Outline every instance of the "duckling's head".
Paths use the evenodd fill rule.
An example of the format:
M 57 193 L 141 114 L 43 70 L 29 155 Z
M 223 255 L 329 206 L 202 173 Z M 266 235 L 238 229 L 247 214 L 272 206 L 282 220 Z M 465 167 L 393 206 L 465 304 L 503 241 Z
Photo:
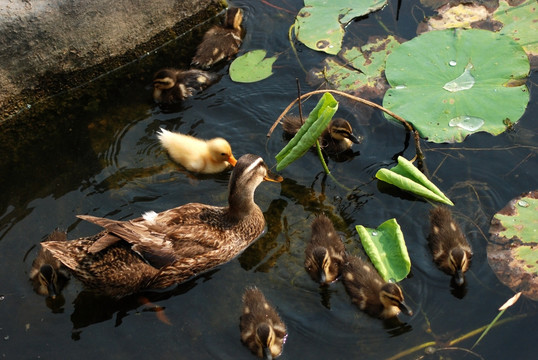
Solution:
M 34 288 L 37 293 L 41 295 L 46 295 L 53 299 L 55 299 L 60 293 L 58 281 L 58 275 L 55 269 L 49 264 L 43 264 L 39 269 L 39 270 L 33 279 L 34 283 Z
M 380 292 L 380 300 L 384 307 L 384 309 L 381 315 L 384 318 L 388 318 L 393 317 L 397 315 L 401 312 L 407 315 L 412 316 L 413 312 L 404 302 L 404 297 L 400 287 L 394 283 L 388 282 L 383 285 Z
M 256 335 L 255 340 L 259 347 L 258 356 L 263 358 L 267 360 L 270 360 L 280 355 L 282 351 L 282 347 L 276 340 L 276 335 L 274 330 L 272 326 L 266 322 L 262 322 L 256 329 Z
M 327 284 L 331 283 L 336 280 L 338 276 L 338 272 L 333 265 L 329 252 L 326 248 L 319 246 L 313 249 L 312 253 L 310 258 L 306 260 L 306 264 L 307 270 L 314 281 L 316 281 L 322 284 Z
M 463 285 L 465 281 L 464 276 L 464 272 L 468 270 L 470 264 L 470 260 L 467 255 L 466 251 L 460 247 L 456 247 L 450 250 L 449 257 L 449 266 L 451 270 L 454 275 L 454 279 L 457 285 L 459 286 Z
M 241 30 L 241 26 L 243 18 L 243 13 L 242 9 L 233 7 L 227 10 L 225 19 L 224 24 L 227 28 L 229 28 L 237 30 Z
M 207 143 L 210 155 L 214 163 L 221 163 L 225 161 L 231 164 L 232 166 L 236 165 L 237 161 L 233 155 L 231 147 L 229 143 L 225 139 L 221 138 L 213 138 L 215 139 L 208 140 Z
M 153 84 L 154 89 L 162 90 L 166 90 L 170 89 L 175 86 L 176 82 L 177 76 L 176 72 L 170 69 L 161 69 L 154 75 Z
M 349 146 L 351 146 L 351 142 L 358 144 L 362 141 L 353 134 L 353 130 L 349 122 L 341 118 L 335 118 L 329 123 L 328 130 L 329 133 L 332 138 L 338 141 L 344 141 L 349 142 Z

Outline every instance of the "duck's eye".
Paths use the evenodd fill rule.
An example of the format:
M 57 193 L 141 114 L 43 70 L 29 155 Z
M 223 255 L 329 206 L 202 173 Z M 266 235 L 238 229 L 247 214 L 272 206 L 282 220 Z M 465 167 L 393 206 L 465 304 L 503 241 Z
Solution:
M 226 156 L 226 153 L 221 153 L 221 156 Z

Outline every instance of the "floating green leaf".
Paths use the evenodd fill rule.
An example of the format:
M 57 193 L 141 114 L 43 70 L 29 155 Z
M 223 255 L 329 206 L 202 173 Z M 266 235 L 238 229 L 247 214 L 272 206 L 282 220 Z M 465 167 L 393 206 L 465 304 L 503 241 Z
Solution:
M 350 93 L 359 93 L 366 92 L 375 97 L 382 96 L 388 87 L 384 75 L 386 57 L 400 44 L 396 38 L 392 36 L 388 36 L 385 38 L 378 38 L 361 47 L 354 47 L 342 51 L 340 55 L 344 63 L 334 58 L 330 57 L 326 58 L 322 64 L 322 70 L 315 69 L 311 72 L 319 79 L 328 82 L 333 88 Z
M 538 224 L 538 191 L 533 191 L 516 198 L 511 201 L 493 217 L 490 229 L 491 241 L 488 245 L 487 250 L 488 262 L 500 281 L 515 291 L 522 291 L 523 295 L 538 301 L 538 238 L 537 234 Z
M 398 165 L 390 169 L 380 169 L 376 174 L 376 178 L 396 186 L 401 189 L 408 191 L 426 198 L 452 206 L 454 205 L 450 199 L 421 172 L 410 162 L 406 159 L 400 156 L 398 158 Z
M 486 131 L 496 136 L 506 130 L 508 124 L 515 124 L 523 114 L 529 100 L 528 90 L 523 81 L 529 72 L 529 61 L 521 46 L 506 36 L 483 30 L 461 30 L 457 29 L 428 32 L 402 44 L 389 55 L 386 62 L 386 77 L 392 88 L 386 92 L 383 102 L 384 107 L 403 117 L 417 129 L 422 137 L 434 142 L 462 142 L 467 135 L 477 131 Z
M 504 24 L 499 34 L 508 35 L 521 45 L 530 56 L 538 57 L 538 9 L 536 0 L 527 0 L 520 4 L 515 6 L 510 6 L 506 0 L 500 0 L 498 8 L 493 15 L 494 19 L 499 21 Z
M 338 103 L 330 93 L 325 93 L 319 101 L 315 108 L 311 112 L 301 128 L 297 133 L 289 142 L 275 157 L 277 161 L 277 172 L 283 169 L 291 163 L 305 154 L 316 142 L 319 137 L 326 128 L 338 108 Z
M 393 280 L 397 282 L 405 278 L 410 272 L 411 263 L 401 228 L 395 219 L 390 219 L 381 224 L 377 229 L 366 228 L 361 225 L 357 225 L 356 229 L 359 235 L 365 251 L 383 279 L 386 281 Z
M 265 79 L 272 75 L 272 66 L 278 57 L 265 58 L 266 54 L 266 50 L 255 50 L 246 53 L 243 55 L 235 59 L 230 66 L 229 72 L 232 80 L 236 82 L 247 83 L 256 82 Z
M 387 0 L 364 0 L 359 2 L 355 0 L 304 0 L 305 6 L 300 10 L 296 18 L 295 25 L 295 32 L 298 39 L 311 49 L 318 51 L 322 51 L 332 55 L 336 54 L 340 51 L 344 34 L 344 28 L 350 21 L 357 17 L 362 16 L 379 9 L 386 5 Z

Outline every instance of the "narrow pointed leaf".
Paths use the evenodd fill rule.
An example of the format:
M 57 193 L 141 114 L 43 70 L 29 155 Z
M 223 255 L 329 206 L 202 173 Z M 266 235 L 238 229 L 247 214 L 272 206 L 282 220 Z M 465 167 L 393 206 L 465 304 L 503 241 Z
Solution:
M 380 169 L 376 174 L 376 178 L 398 187 L 401 189 L 426 198 L 449 205 L 454 206 L 453 202 L 440 190 L 423 174 L 410 162 L 401 156 L 398 159 L 398 165 L 390 169 Z
M 413 180 L 422 185 L 440 197 L 444 199 L 446 204 L 453 205 L 453 204 L 438 187 L 434 184 L 419 170 L 408 160 L 400 155 L 397 160 L 398 160 L 398 165 L 390 169 L 394 172 L 407 177 Z
M 338 103 L 330 93 L 325 93 L 314 108 L 301 128 L 295 136 L 290 141 L 275 157 L 277 161 L 277 172 L 283 169 L 302 156 L 311 148 L 322 133 L 326 128 L 338 108 Z
M 367 228 L 361 225 L 357 225 L 356 229 L 359 234 L 362 244 L 367 254 L 381 276 L 386 281 L 393 280 L 397 282 L 407 277 L 410 271 L 411 263 L 401 228 L 395 219 L 390 219 L 381 224 L 377 229 L 373 229 Z

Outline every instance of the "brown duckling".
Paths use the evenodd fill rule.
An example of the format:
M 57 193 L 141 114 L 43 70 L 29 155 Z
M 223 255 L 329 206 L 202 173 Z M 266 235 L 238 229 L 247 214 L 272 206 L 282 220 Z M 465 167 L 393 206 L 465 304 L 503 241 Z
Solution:
M 240 318 L 241 341 L 255 354 L 260 358 L 269 359 L 277 358 L 281 354 L 287 335 L 286 327 L 276 311 L 267 301 L 262 292 L 257 287 L 247 288 L 243 296 L 243 312 Z
M 472 250 L 466 238 L 458 224 L 454 221 L 450 210 L 443 206 L 438 206 L 430 211 L 430 233 L 428 237 L 429 246 L 436 264 L 446 273 L 453 276 L 455 282 L 459 287 L 465 283 L 464 274 L 469 268 L 473 254 Z
M 401 289 L 396 283 L 386 282 L 380 276 L 375 268 L 368 262 L 354 256 L 348 256 L 343 268 L 342 278 L 346 290 L 354 303 L 362 310 L 372 316 L 384 319 L 392 318 L 396 316 L 401 312 L 407 315 L 412 315 L 412 311 L 404 302 L 404 297 Z
M 304 265 L 306 270 L 314 281 L 318 282 L 322 285 L 331 283 L 337 280 L 341 273 L 341 269 L 343 265 L 346 254 L 345 246 L 330 220 L 324 215 L 320 215 L 312 222 L 311 229 L 311 238 L 305 249 L 305 260 Z
M 237 161 L 233 155 L 230 144 L 224 139 L 219 137 L 209 140 L 204 140 L 198 139 L 192 136 L 166 130 L 161 128 L 157 135 L 162 145 L 167 151 L 171 158 L 188 170 L 193 172 L 209 174 L 222 172 L 231 166 L 235 165 Z
M 191 203 L 158 213 L 152 212 L 145 213 L 142 217 L 127 221 L 118 221 L 84 215 L 78 217 L 104 227 L 107 230 L 90 239 L 81 239 L 64 242 L 46 242 L 41 245 L 65 265 L 72 273 L 88 287 L 112 296 L 119 297 L 145 289 L 160 289 L 185 281 L 192 277 L 229 261 L 251 244 L 264 230 L 265 220 L 261 210 L 254 201 L 254 193 L 257 187 L 263 180 L 282 182 L 282 177 L 271 174 L 262 158 L 251 154 L 241 156 L 233 170 L 229 183 L 228 206 L 221 207 L 197 203 Z
M 350 149 L 353 143 L 360 144 L 361 140 L 353 134 L 353 130 L 349 122 L 341 118 L 334 118 L 323 132 L 319 139 L 320 143 L 320 146 L 327 154 L 332 155 L 338 154 Z M 282 125 L 284 132 L 293 137 L 299 130 L 303 124 L 298 116 L 286 116 L 282 121 Z
M 60 261 L 53 257 L 51 253 L 41 248 L 37 256 L 34 260 L 29 275 L 31 281 L 35 292 L 41 295 L 44 295 L 54 299 L 60 294 L 62 289 L 67 283 L 69 279 L 69 271 L 64 267 Z M 43 241 L 45 242 L 52 241 L 63 242 L 67 241 L 67 236 L 65 232 L 59 230 L 55 230 Z
M 204 71 L 195 69 L 185 70 L 181 70 L 170 68 L 164 68 L 155 73 L 153 81 L 153 98 L 157 103 L 168 104 L 178 103 L 195 94 L 203 90 L 213 83 L 218 79 L 218 75 Z
M 238 52 L 242 42 L 242 30 L 241 26 L 243 18 L 243 13 L 241 9 L 232 7 L 227 10 L 224 22 L 224 26 L 216 25 L 209 29 L 205 34 L 200 44 L 197 48 L 196 53 L 192 60 L 191 64 L 196 67 L 207 68 L 225 59 L 230 59 Z

